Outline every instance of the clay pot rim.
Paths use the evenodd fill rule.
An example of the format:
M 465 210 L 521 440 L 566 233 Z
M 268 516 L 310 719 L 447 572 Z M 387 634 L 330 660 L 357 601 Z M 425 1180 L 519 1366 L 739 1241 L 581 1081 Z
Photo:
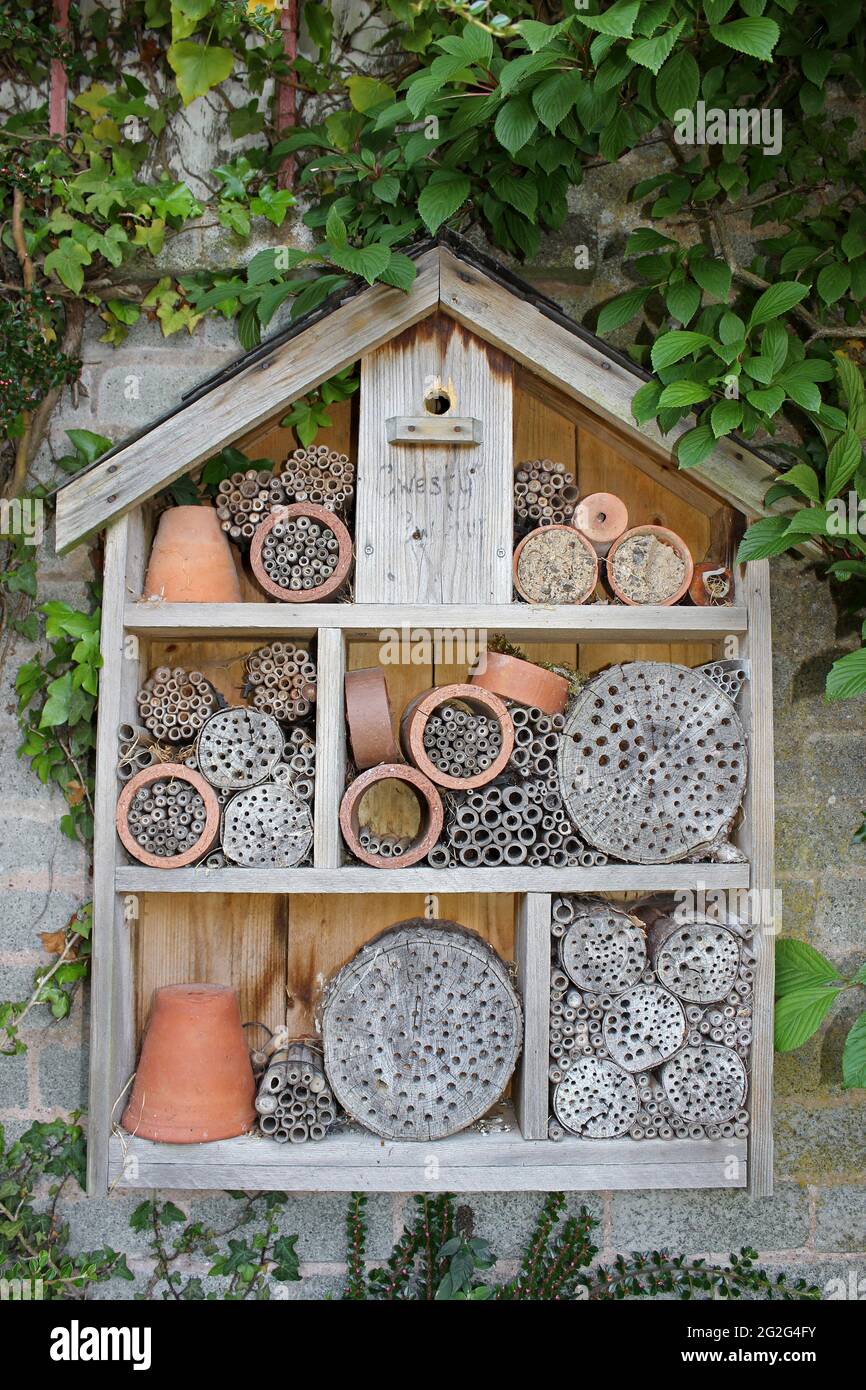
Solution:
M 615 594 L 621 601 L 629 606 L 649 607 L 654 606 L 671 606 L 676 603 L 684 596 L 690 585 L 694 571 L 694 562 L 687 544 L 678 534 L 668 528 L 651 524 L 646 524 L 631 528 L 625 532 L 612 544 L 606 560 L 608 580 Z M 685 567 L 683 579 L 678 589 L 669 597 L 654 604 L 641 603 L 626 596 L 618 586 L 613 573 L 613 560 L 621 545 L 631 538 L 642 535 L 654 535 L 660 540 L 670 545 L 684 562 Z
M 541 534 L 557 531 L 566 531 L 579 538 L 593 564 L 593 573 L 592 580 L 581 597 L 568 604 L 560 606 L 583 606 L 594 591 L 599 579 L 599 562 L 597 553 L 592 544 L 582 532 L 574 525 L 565 523 L 557 523 L 549 526 L 537 527 L 521 539 L 514 551 L 513 558 L 513 584 L 516 591 L 526 602 L 539 607 L 559 606 L 544 603 L 529 597 L 519 582 L 518 575 L 519 559 L 526 544 Z
M 344 840 L 354 856 L 370 867 L 398 869 L 410 867 L 425 857 L 437 842 L 444 823 L 444 810 L 441 798 L 435 785 L 417 769 L 402 763 L 382 763 L 366 770 L 353 780 L 342 797 L 339 812 L 339 821 Z M 372 855 L 361 846 L 358 837 L 359 830 L 358 809 L 367 790 L 379 781 L 394 780 L 409 784 L 417 794 L 422 807 L 421 827 L 414 843 L 404 854 L 395 859 Z
M 266 593 L 282 602 L 291 603 L 322 602 L 332 595 L 345 583 L 353 558 L 353 541 L 345 523 L 334 513 L 317 503 L 295 503 L 288 505 L 280 505 L 256 528 L 250 544 L 250 565 L 257 583 Z M 264 540 L 278 521 L 305 515 L 327 526 L 338 540 L 338 560 L 333 574 L 320 585 L 308 590 L 288 590 L 274 583 L 265 572 L 261 560 L 261 556 Z
M 219 802 L 215 791 L 200 773 L 182 764 L 172 763 L 158 763 L 141 770 L 125 784 L 117 802 L 115 821 L 118 835 L 127 851 L 140 862 L 150 867 L 169 869 L 185 867 L 209 851 L 215 842 L 219 833 L 220 815 Z M 199 839 L 184 853 L 167 858 L 154 855 L 142 849 L 129 830 L 127 816 L 133 798 L 141 788 L 166 777 L 187 781 L 203 797 L 206 815 L 205 827 Z
M 485 652 L 486 667 L 484 671 L 470 675 L 470 684 L 476 684 L 505 700 L 509 699 L 526 706 L 539 708 L 547 715 L 562 713 L 568 704 L 569 685 L 565 678 L 530 661 L 505 653 Z M 537 683 L 541 679 L 550 692 L 550 698 L 541 703 L 536 689 L 533 700 L 524 700 L 515 690 L 525 684 Z M 491 663 L 494 663 L 494 681 L 497 679 L 495 667 L 503 677 L 498 688 L 491 684 L 485 684 L 485 679 L 491 669 Z M 554 702 L 554 690 L 559 690 L 561 695 Z M 514 684 L 512 689 L 502 689 L 510 684 Z M 511 673 L 514 677 L 513 683 L 508 679 Z
M 370 667 L 346 672 L 344 679 L 344 697 L 347 728 L 354 761 L 357 768 L 362 771 L 383 763 L 401 763 L 403 759 L 394 733 L 393 714 L 384 673 L 380 667 Z
M 711 561 L 703 561 L 694 565 L 694 571 L 692 579 L 689 585 L 689 596 L 694 606 L 720 607 L 729 606 L 733 603 L 733 577 L 730 567 Z M 722 571 L 729 577 L 731 588 L 728 595 L 717 603 L 712 601 L 703 584 L 703 578 L 706 573 Z
M 436 687 L 418 697 L 408 705 L 401 718 L 401 741 L 406 755 L 428 780 L 440 787 L 453 790 L 471 790 L 487 784 L 503 772 L 509 761 L 514 745 L 514 727 L 507 707 L 499 697 L 482 686 L 465 682 Z M 457 778 L 443 772 L 432 763 L 423 747 L 423 733 L 430 715 L 441 705 L 453 700 L 466 702 L 470 707 L 480 705 L 484 713 L 497 719 L 502 731 L 502 747 L 498 756 L 487 770 L 467 778 Z
M 617 494 L 604 491 L 597 491 L 579 499 L 575 506 L 572 518 L 572 525 L 594 546 L 598 545 L 611 546 L 628 528 L 628 511 L 626 503 Z M 622 510 L 624 518 L 623 524 L 615 535 L 603 536 L 594 539 L 586 529 L 580 526 L 577 519 L 579 510 L 589 504 L 595 504 L 594 509 L 608 512 L 612 511 L 611 503 Z

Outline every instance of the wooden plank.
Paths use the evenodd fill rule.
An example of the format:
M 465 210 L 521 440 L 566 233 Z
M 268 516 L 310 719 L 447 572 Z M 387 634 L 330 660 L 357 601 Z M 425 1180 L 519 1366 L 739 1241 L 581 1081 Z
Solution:
M 758 957 L 753 988 L 753 1035 L 751 1057 L 751 1131 L 749 1155 L 750 1190 L 753 1196 L 771 1196 L 773 1189 L 772 1083 L 774 1046 L 773 1021 L 775 920 L 774 901 L 774 766 L 771 622 L 769 561 L 761 560 L 746 565 L 743 583 L 749 615 L 749 634 L 741 649 L 750 664 L 750 679 L 745 686 L 742 715 L 750 730 L 750 773 L 744 807 L 742 846 L 751 859 L 752 910 L 755 952 Z
M 317 869 L 335 869 L 342 863 L 342 840 L 339 827 L 339 807 L 345 785 L 346 751 L 343 687 L 345 668 L 345 646 L 342 632 L 335 628 L 323 628 L 319 633 L 317 650 L 316 779 L 314 817 L 314 862 Z
M 526 1142 L 517 1131 L 513 1113 L 506 1107 L 507 1133 L 480 1133 L 472 1129 L 434 1144 L 386 1142 L 353 1126 L 335 1131 L 320 1145 L 280 1145 L 252 1135 L 200 1146 L 158 1144 L 123 1134 L 112 1140 L 111 1173 L 119 1188 L 230 1189 L 304 1191 L 517 1191 L 735 1188 L 745 1186 L 745 1140 L 729 1140 L 617 1141 Z M 731 1156 L 737 1159 L 738 1177 L 730 1179 Z
M 512 368 L 510 360 L 447 319 L 434 317 L 363 357 L 358 452 L 355 591 L 358 602 L 401 603 L 507 602 L 510 598 L 511 502 L 509 483 L 511 442 Z M 402 444 L 386 442 L 386 422 L 391 416 L 417 413 L 433 385 L 447 391 L 455 412 L 481 420 L 485 440 L 471 449 L 442 443 Z
M 624 429 L 662 460 L 670 460 L 674 441 L 692 425 L 685 421 L 663 437 L 655 425 L 636 426 L 631 414 L 631 400 L 642 381 L 593 345 L 577 337 L 531 304 L 521 300 L 443 248 L 440 252 L 440 290 L 442 311 L 505 352 L 546 381 L 571 394 L 588 409 Z M 768 514 L 762 499 L 776 475 L 770 465 L 739 443 L 721 440 L 712 456 L 692 471 L 707 481 L 712 490 L 739 510 L 754 516 Z
M 216 630 L 223 637 L 246 636 L 257 639 L 286 634 L 313 635 L 318 627 L 338 628 L 361 640 L 383 642 L 387 635 L 405 633 L 409 642 L 414 628 L 430 634 L 469 629 L 506 632 L 516 641 L 539 640 L 555 642 L 656 642 L 718 640 L 730 634 L 744 634 L 748 623 L 744 605 L 714 608 L 634 606 L 607 604 L 543 606 L 524 604 L 428 604 L 393 606 L 385 603 L 313 605 L 263 604 L 127 604 L 125 612 L 126 631 L 165 638 L 211 637 Z
M 440 256 L 435 249 L 418 259 L 416 279 L 408 293 L 380 284 L 367 289 L 300 334 L 221 383 L 69 485 L 58 494 L 56 522 L 57 550 L 63 553 L 223 447 L 231 443 L 293 401 L 433 311 L 438 301 Z
M 123 605 L 129 584 L 141 583 L 146 554 L 146 538 L 141 514 L 119 520 L 108 530 L 104 561 L 101 648 L 104 664 L 100 679 L 100 698 L 96 753 L 94 850 L 93 855 L 93 925 L 91 979 L 91 1027 L 88 1162 L 88 1193 L 103 1196 L 108 1183 L 108 1143 L 115 1109 L 134 1066 L 134 1025 L 130 939 L 126 914 L 133 915 L 139 907 L 134 901 L 126 905 L 116 896 L 115 871 L 121 856 L 115 830 L 117 742 L 117 723 L 134 719 L 139 670 L 137 640 L 130 646 L 123 630 Z
M 551 898 L 549 894 L 526 893 L 519 901 L 516 936 L 517 981 L 524 1005 L 524 1047 L 514 1085 L 515 1105 L 523 1140 L 543 1140 L 547 1138 L 548 1112 L 549 1021 L 550 999 L 550 940 Z
M 500 867 L 489 869 L 412 867 L 395 871 L 349 865 L 339 868 L 266 869 L 240 868 L 166 870 L 135 865 L 119 867 L 115 875 L 118 892 L 226 893 L 436 894 L 548 892 L 595 893 L 673 891 L 677 889 L 721 889 L 748 888 L 750 880 L 748 864 L 678 864 L 666 865 L 609 864 L 591 868 L 554 868 Z
M 483 442 L 483 425 L 480 420 L 470 417 L 439 416 L 435 415 L 417 416 L 402 415 L 386 419 L 386 438 L 390 444 L 442 444 L 471 446 Z

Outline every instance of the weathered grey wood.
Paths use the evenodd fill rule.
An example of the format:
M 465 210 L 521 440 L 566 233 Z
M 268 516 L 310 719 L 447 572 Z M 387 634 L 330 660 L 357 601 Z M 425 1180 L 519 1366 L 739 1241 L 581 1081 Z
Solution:
M 773 1186 L 772 1092 L 774 961 L 775 934 L 779 929 L 774 902 L 774 773 L 770 577 L 767 559 L 747 564 L 742 584 L 749 617 L 749 632 L 739 652 L 749 661 L 751 677 L 744 691 L 744 718 L 750 730 L 752 768 L 745 800 L 742 846 L 751 859 L 753 949 L 757 957 L 753 990 L 753 1032 L 750 1086 L 751 1133 L 749 1157 L 750 1189 L 753 1196 L 772 1196 Z
M 346 772 L 346 742 L 344 708 L 345 646 L 342 632 L 334 627 L 320 629 L 317 650 L 316 776 L 314 815 L 314 870 L 336 870 L 342 861 L 342 840 L 339 824 L 339 807 L 344 788 Z
M 524 1041 L 522 1053 L 512 1088 L 520 1130 L 525 1140 L 546 1139 L 548 1118 L 548 1062 L 550 950 L 549 945 L 550 895 L 546 893 L 526 893 L 519 899 L 515 933 L 515 954 L 517 966 L 517 981 L 524 1007 Z
M 135 1041 L 130 929 L 125 912 L 136 910 L 133 902 L 126 907 L 116 893 L 115 870 L 123 858 L 115 830 L 117 727 L 120 722 L 135 722 L 139 667 L 136 638 L 124 638 L 123 607 L 129 588 L 141 583 L 146 559 L 146 542 L 141 512 L 119 520 L 108 531 L 105 549 L 101 630 L 101 650 L 104 663 L 100 678 L 95 787 L 95 821 L 93 863 L 93 924 L 91 978 L 91 1028 L 88 1154 L 88 1191 L 92 1196 L 106 1193 L 108 1178 L 108 1143 L 114 1111 L 134 1065 Z
M 411 644 L 413 631 L 463 635 L 467 628 L 477 632 L 507 632 L 515 641 L 576 642 L 663 642 L 717 640 L 746 632 L 746 607 L 629 606 L 609 604 L 551 606 L 463 604 L 402 605 L 398 615 L 390 604 L 358 604 L 304 605 L 242 603 L 209 605 L 128 603 L 125 615 L 126 630 L 164 639 L 190 637 L 260 637 L 271 634 L 313 635 L 319 627 L 338 628 L 361 640 L 389 640 L 393 634 Z
M 439 416 L 435 415 L 415 416 L 404 415 L 391 417 L 386 422 L 386 439 L 393 444 L 428 444 L 471 445 L 480 444 L 483 439 L 483 425 L 480 420 L 470 417 Z
M 220 384 L 80 478 L 74 480 L 58 494 L 56 528 L 58 552 L 65 551 L 154 493 L 300 396 L 431 312 L 438 302 L 439 256 L 435 249 L 418 258 L 416 279 L 408 293 L 377 283 L 227 381 Z
M 356 504 L 355 594 L 359 603 L 506 602 L 511 598 L 512 509 L 511 497 L 512 362 L 449 320 L 433 318 L 365 356 L 362 361 Z M 419 411 L 433 383 L 446 383 L 455 411 L 481 421 L 484 440 L 470 449 L 446 443 L 400 444 L 387 441 L 386 420 Z
M 310 1146 L 278 1145 L 256 1136 L 192 1146 L 158 1144 L 124 1135 L 111 1140 L 111 1179 L 120 1188 L 284 1190 L 289 1191 L 514 1191 L 736 1188 L 745 1186 L 746 1142 L 738 1139 L 682 1141 L 581 1140 L 569 1138 L 558 1144 L 526 1142 L 519 1133 L 513 1113 L 507 1112 L 508 1133 L 482 1133 L 472 1130 L 436 1142 L 432 1150 L 426 1144 L 385 1142 L 355 1127 L 333 1133 L 311 1151 Z
M 130 892 L 286 894 L 291 893 L 393 893 L 648 892 L 703 887 L 707 890 L 747 888 L 750 881 L 748 864 L 693 865 L 683 864 L 641 866 L 609 863 L 598 867 L 529 868 L 525 866 L 489 869 L 412 867 L 404 870 L 383 870 L 353 866 L 268 870 L 234 868 L 161 870 L 133 864 L 116 870 L 117 891 Z
M 501 1097 L 511 1078 L 522 1043 L 523 1014 L 505 963 L 485 940 L 454 922 L 419 918 L 396 924 L 363 946 L 328 985 L 321 1016 L 326 1071 L 333 1093 L 347 1114 L 385 1140 L 439 1141 L 480 1120 Z

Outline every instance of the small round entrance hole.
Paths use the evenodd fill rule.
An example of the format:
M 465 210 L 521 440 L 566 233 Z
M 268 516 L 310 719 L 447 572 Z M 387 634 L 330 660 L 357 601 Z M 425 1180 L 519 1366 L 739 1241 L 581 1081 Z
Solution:
M 452 405 L 452 401 L 450 395 L 445 391 L 441 389 L 436 389 L 427 394 L 424 400 L 425 410 L 429 413 L 440 416 L 446 414 L 450 409 Z

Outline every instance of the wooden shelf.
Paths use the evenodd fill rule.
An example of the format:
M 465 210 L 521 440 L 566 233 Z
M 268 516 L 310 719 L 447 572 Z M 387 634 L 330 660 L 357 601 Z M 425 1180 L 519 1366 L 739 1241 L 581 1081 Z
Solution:
M 126 603 L 123 620 L 127 631 L 158 639 L 259 637 L 282 634 L 313 635 L 321 628 L 341 629 L 349 638 L 378 640 L 384 631 L 466 629 L 508 632 L 510 636 L 523 641 L 621 642 L 664 642 L 715 640 L 729 634 L 744 634 L 747 630 L 746 607 L 627 606 L 616 604 L 541 607 L 521 604 L 487 605 L 304 604 L 254 603 L 224 604 L 142 603 Z
M 110 1140 L 109 1183 L 112 1189 L 339 1191 L 425 1192 L 508 1191 L 740 1188 L 747 1186 L 746 1139 L 693 1140 L 595 1141 L 567 1139 L 560 1142 L 523 1140 L 511 1107 L 505 1107 L 506 1132 L 481 1133 L 473 1129 L 444 1140 L 408 1143 L 387 1142 L 358 1127 L 346 1125 L 331 1133 L 322 1144 L 284 1145 L 253 1135 L 198 1145 L 173 1145 L 151 1142 L 116 1131 Z
M 169 870 L 133 865 L 117 867 L 115 881 L 117 892 L 253 894 L 457 893 L 642 892 L 692 890 L 744 889 L 750 887 L 750 865 L 740 864 L 605 865 L 589 868 L 436 868 L 422 867 L 399 870 L 383 870 L 348 865 L 337 869 L 297 869 L 197 868 Z

